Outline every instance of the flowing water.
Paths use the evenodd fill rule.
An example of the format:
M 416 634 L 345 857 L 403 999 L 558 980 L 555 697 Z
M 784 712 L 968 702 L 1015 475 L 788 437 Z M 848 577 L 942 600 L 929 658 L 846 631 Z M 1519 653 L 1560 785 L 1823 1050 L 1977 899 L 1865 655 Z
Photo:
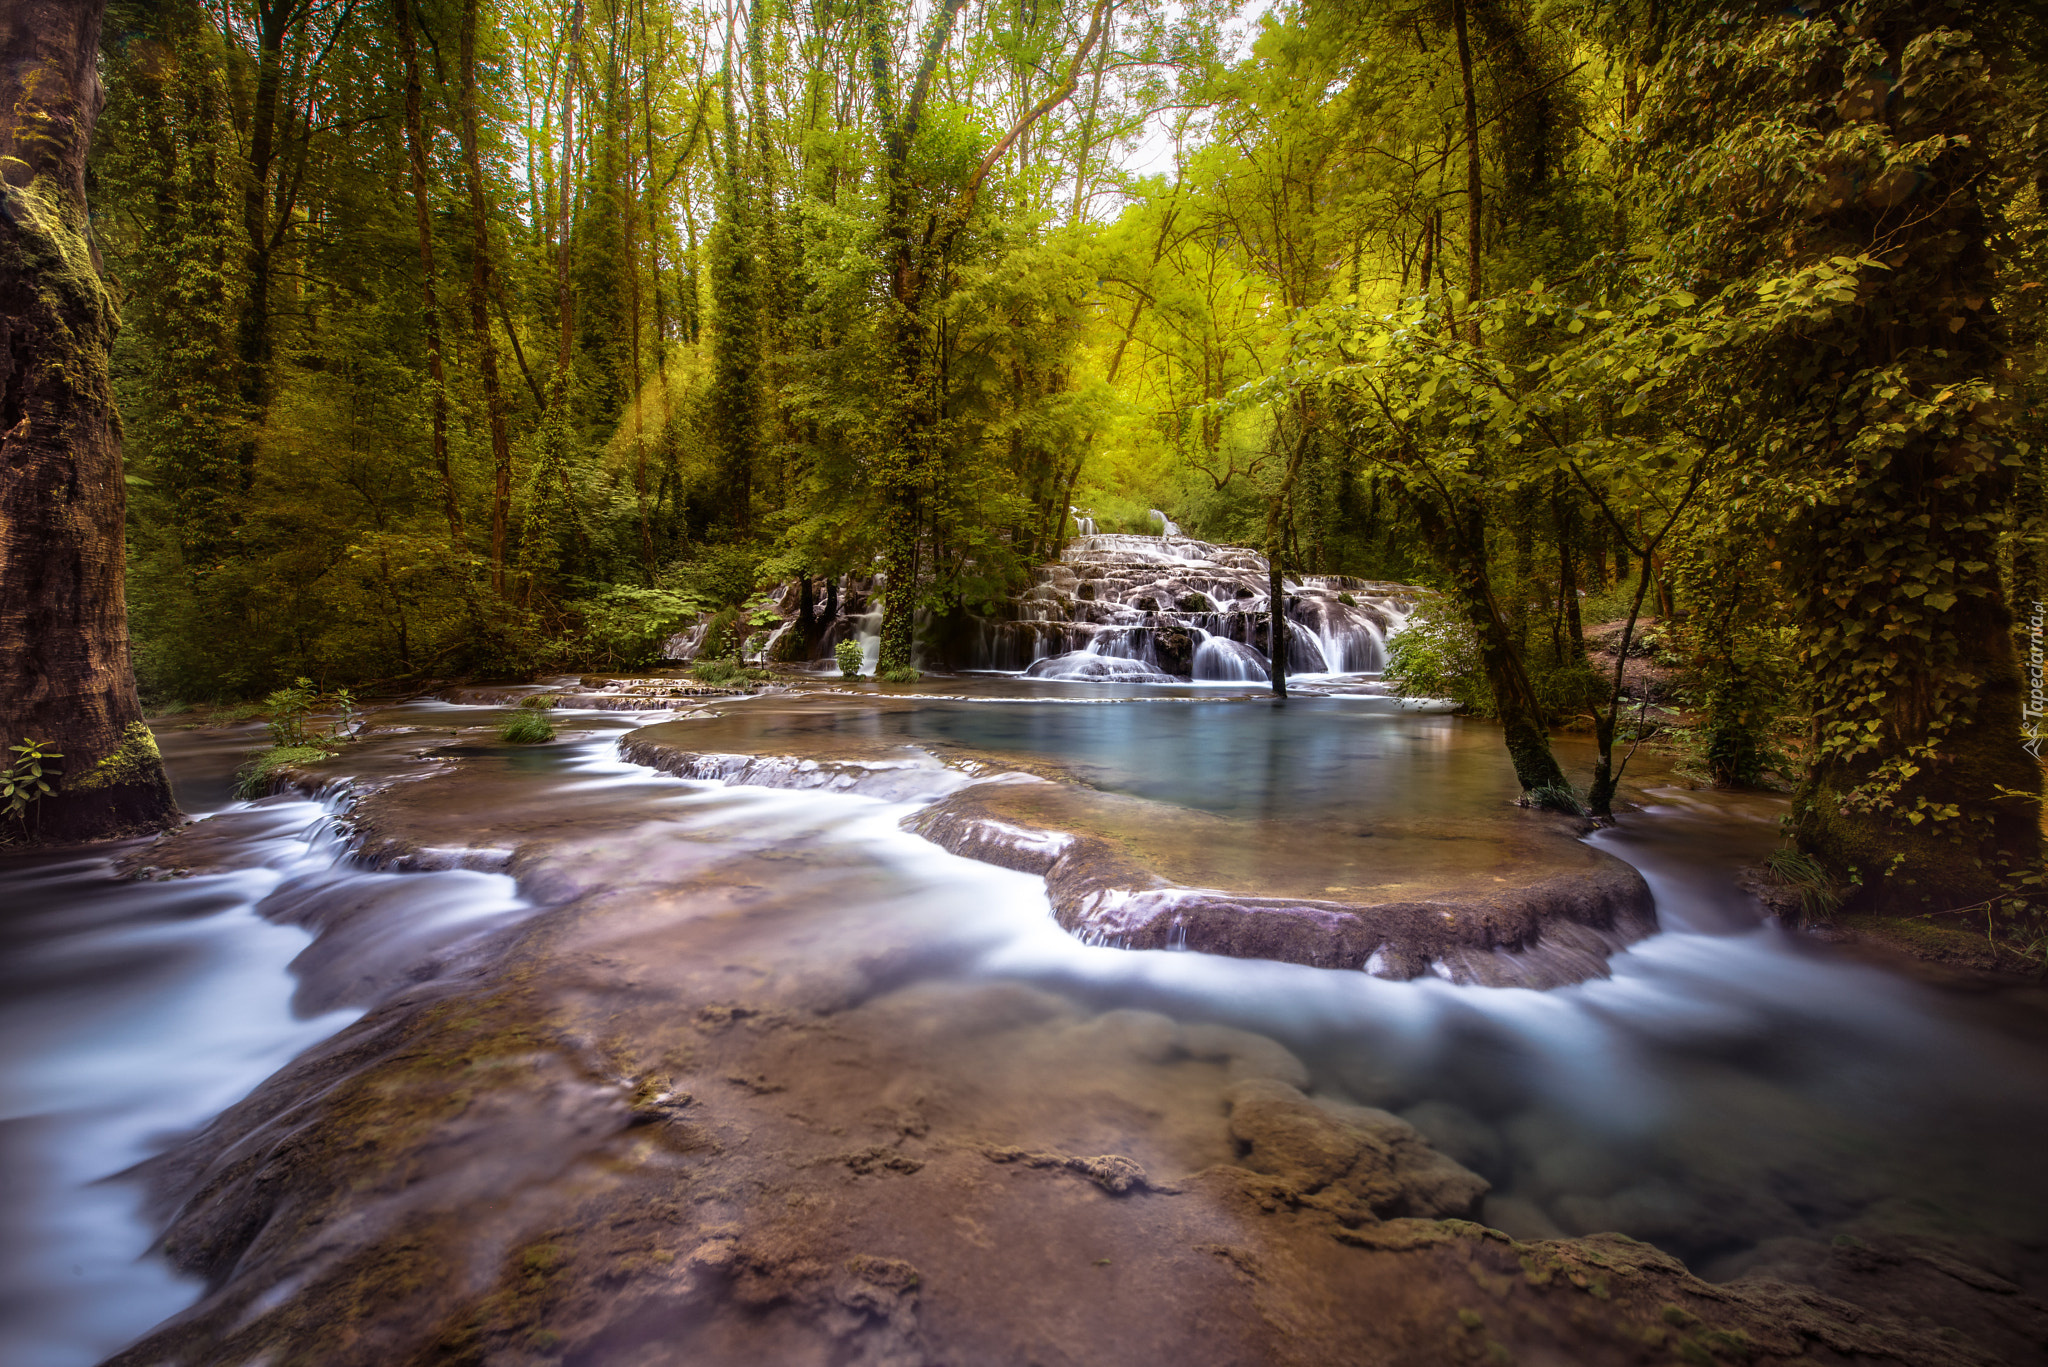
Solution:
M 2029 1281 L 2012 1249 L 2038 1245 L 2044 1205 L 2038 1153 L 2048 1062 L 2040 994 L 1939 991 L 1776 929 L 1731 885 L 1729 870 L 1775 843 L 1775 802 L 1653 787 L 1647 809 L 1596 840 L 1645 872 L 1665 931 L 1616 958 L 1613 978 L 1547 993 L 1403 983 L 1274 963 L 1084 946 L 1054 926 L 1038 879 L 952 857 L 897 828 L 909 805 L 828 793 L 738 789 L 671 779 L 618 760 L 613 745 L 633 716 L 561 715 L 564 740 L 524 751 L 466 737 L 451 753 L 491 776 L 493 801 L 572 819 L 667 830 L 694 849 L 792 853 L 763 897 L 842 904 L 847 943 L 881 922 L 915 923 L 934 943 L 918 971 L 930 978 L 1027 984 L 1098 1011 L 1133 1007 L 1267 1034 L 1305 1060 L 1320 1091 L 1399 1111 L 1495 1186 L 1486 1218 L 1522 1237 L 1616 1229 L 1665 1245 L 1710 1277 L 1778 1267 L 1848 1231 L 1903 1230 L 1951 1237 Z M 318 802 L 231 803 L 227 774 L 254 734 L 164 731 L 164 749 L 188 811 L 226 811 L 216 870 L 165 882 L 117 882 L 108 855 L 1 863 L 5 996 L 0 1001 L 0 1362 L 51 1367 L 94 1362 L 199 1294 L 151 1254 L 152 1216 L 124 1172 L 388 995 L 478 953 L 531 909 L 500 873 L 373 873 L 344 858 Z M 1404 713 L 1384 698 L 1257 701 L 1083 687 L 1101 706 L 1062 705 L 1075 692 L 1012 686 L 841 722 L 878 738 L 946 743 L 1079 765 L 1101 787 L 1247 820 L 1371 822 L 1506 800 L 1513 783 L 1492 731 L 1458 719 Z M 481 727 L 505 713 L 421 703 L 382 720 Z

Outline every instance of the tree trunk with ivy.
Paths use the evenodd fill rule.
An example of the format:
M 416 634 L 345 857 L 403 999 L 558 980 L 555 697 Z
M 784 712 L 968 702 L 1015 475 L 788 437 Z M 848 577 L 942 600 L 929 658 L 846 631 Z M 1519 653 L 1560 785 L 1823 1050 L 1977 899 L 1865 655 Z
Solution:
M 1941 910 L 1983 903 L 2010 873 L 2039 866 L 2038 807 L 2039 770 L 2021 747 L 2021 680 L 1996 562 L 2016 454 L 2011 438 L 1987 205 L 2001 101 L 1975 28 L 1989 13 L 1941 0 L 1882 0 L 1804 15 L 1758 4 L 1743 24 L 1707 23 L 1670 55 L 1662 140 L 1678 153 L 1667 179 L 1705 219 L 1704 191 L 1725 211 L 1696 258 L 1705 276 L 1727 280 L 1853 269 L 1855 284 L 1805 310 L 1758 358 L 1756 403 L 1772 406 L 1773 464 L 1805 506 L 1787 562 L 1803 627 L 1801 663 L 1813 701 L 1812 766 L 1792 805 L 1796 842 L 1850 889 L 1852 906 L 1889 911 Z
M 126 501 L 118 422 L 108 378 L 108 354 L 118 322 L 89 230 L 84 173 L 92 129 L 104 99 L 95 66 L 104 0 L 18 0 L 0 9 L 0 344 L 0 743 L 35 741 L 60 754 L 52 793 L 29 804 L 0 834 L 57 842 L 98 839 L 163 828 L 179 817 L 153 738 L 143 723 L 129 653 L 124 582 Z

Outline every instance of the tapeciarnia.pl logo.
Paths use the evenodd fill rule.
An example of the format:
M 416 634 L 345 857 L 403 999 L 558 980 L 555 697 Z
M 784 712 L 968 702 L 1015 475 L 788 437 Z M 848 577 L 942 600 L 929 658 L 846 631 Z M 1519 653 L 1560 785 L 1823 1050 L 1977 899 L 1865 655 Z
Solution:
M 2023 705 L 2023 720 L 2024 748 L 2037 760 L 2041 758 L 2043 742 L 2048 740 L 2048 732 L 2044 732 L 2042 717 L 2048 714 L 2048 678 L 2044 678 L 2044 617 L 2048 617 L 2048 604 L 2037 600 L 2033 605 L 2029 625 L 2030 648 L 2027 659 L 2028 693 Z

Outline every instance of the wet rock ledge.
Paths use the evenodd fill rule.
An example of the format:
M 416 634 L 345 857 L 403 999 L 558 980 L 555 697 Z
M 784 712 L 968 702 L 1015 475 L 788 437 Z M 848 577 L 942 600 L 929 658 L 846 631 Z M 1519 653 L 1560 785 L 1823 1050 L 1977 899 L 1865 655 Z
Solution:
M 1609 975 L 1608 956 L 1656 930 L 1653 896 L 1635 869 L 1577 840 L 1573 824 L 1551 814 L 1509 808 L 1463 822 L 1378 823 L 1369 832 L 1340 821 L 1316 823 L 1238 820 L 1090 788 L 1049 765 L 1032 766 L 961 748 L 886 744 L 845 727 L 772 732 L 721 728 L 713 716 L 643 727 L 620 741 L 624 758 L 680 777 L 758 786 L 860 793 L 889 800 L 933 799 L 903 821 L 906 828 L 955 854 L 1044 877 L 1057 922 L 1085 942 L 1135 949 L 1178 949 L 1366 972 L 1395 981 L 1435 975 L 1460 984 L 1548 989 Z

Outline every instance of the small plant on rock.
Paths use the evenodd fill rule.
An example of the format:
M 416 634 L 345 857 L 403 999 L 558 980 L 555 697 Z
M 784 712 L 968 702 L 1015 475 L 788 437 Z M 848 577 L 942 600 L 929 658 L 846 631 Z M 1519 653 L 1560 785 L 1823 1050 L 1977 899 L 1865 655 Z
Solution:
M 848 680 L 857 680 L 862 677 L 861 668 L 863 653 L 860 643 L 852 638 L 838 642 L 834 649 L 834 657 L 841 671 L 842 678 Z
M 304 746 L 310 742 L 305 730 L 306 718 L 318 696 L 311 680 L 301 676 L 290 686 L 274 691 L 266 697 L 263 706 L 269 717 L 268 724 L 273 746 L 288 747 Z

